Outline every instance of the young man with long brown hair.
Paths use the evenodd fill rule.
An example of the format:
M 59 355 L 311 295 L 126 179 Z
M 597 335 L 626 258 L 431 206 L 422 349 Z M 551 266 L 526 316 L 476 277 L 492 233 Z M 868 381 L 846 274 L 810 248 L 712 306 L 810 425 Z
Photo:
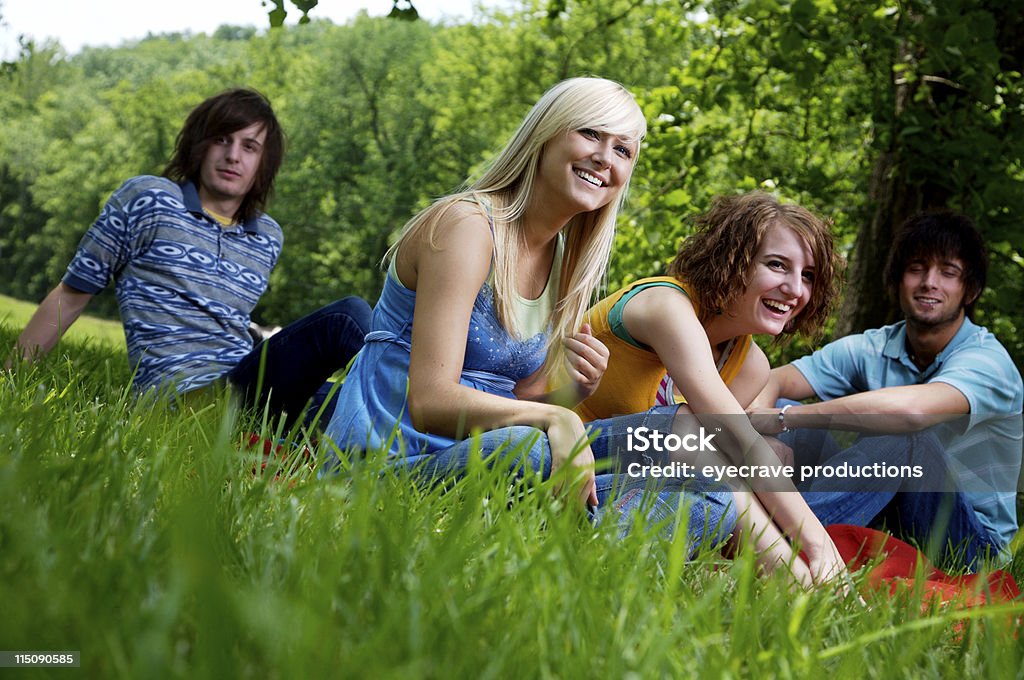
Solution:
M 287 412 L 294 418 L 335 369 L 345 365 L 361 346 L 371 310 L 358 298 L 340 300 L 291 325 L 264 345 L 253 347 L 249 315 L 264 292 L 283 245 L 282 229 L 264 210 L 284 155 L 285 135 L 267 98 L 254 90 L 237 88 L 209 97 L 192 110 L 177 138 L 174 154 L 163 175 L 132 177 L 116 190 L 82 240 L 60 283 L 47 295 L 18 339 L 19 356 L 32 361 L 48 353 L 96 294 L 114 281 L 137 392 L 168 387 L 185 394 L 226 378 L 252 404 L 269 398 L 272 413 Z

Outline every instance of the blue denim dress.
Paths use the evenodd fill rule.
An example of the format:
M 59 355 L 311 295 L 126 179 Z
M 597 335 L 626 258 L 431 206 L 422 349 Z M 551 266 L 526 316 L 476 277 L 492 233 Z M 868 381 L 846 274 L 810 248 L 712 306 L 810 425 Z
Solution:
M 484 458 L 499 451 L 509 453 L 502 461 L 515 476 L 535 475 L 546 479 L 551 471 L 551 453 L 545 432 L 529 426 L 506 427 L 482 433 L 479 437 L 455 439 L 419 431 L 412 425 L 408 410 L 408 379 L 415 292 L 403 286 L 392 271 L 388 275 L 380 298 L 375 308 L 365 345 L 351 367 L 325 433 L 342 450 L 387 451 L 397 468 L 405 468 L 430 481 L 460 476 L 476 451 Z M 612 511 L 620 534 L 628 534 L 638 513 L 669 531 L 680 503 L 688 508 L 686 539 L 692 552 L 703 543 L 718 543 L 733 530 L 737 516 L 729 489 L 703 479 L 661 481 L 655 489 L 648 481 L 609 473 L 597 476 L 598 507 L 591 509 L 595 519 Z M 515 383 L 538 370 L 544 361 L 545 333 L 521 341 L 510 336 L 498 319 L 490 286 L 486 282 L 478 293 L 472 310 L 460 384 L 513 400 Z M 591 445 L 595 458 L 615 458 L 630 428 L 645 424 L 652 417 L 666 415 L 665 409 L 593 422 L 590 426 L 597 434 Z
M 407 406 L 407 399 L 413 313 L 416 296 L 389 272 L 380 298 L 374 310 L 366 343 L 348 373 L 326 433 L 343 450 L 350 447 L 366 450 L 386 450 L 392 455 L 409 457 L 439 452 L 456 444 L 456 439 L 417 431 L 411 422 Z M 476 298 L 470 319 L 461 384 L 495 395 L 514 399 L 513 390 L 517 382 L 535 372 L 543 363 L 546 338 L 543 333 L 521 341 L 510 336 L 498 319 L 490 286 L 485 282 Z

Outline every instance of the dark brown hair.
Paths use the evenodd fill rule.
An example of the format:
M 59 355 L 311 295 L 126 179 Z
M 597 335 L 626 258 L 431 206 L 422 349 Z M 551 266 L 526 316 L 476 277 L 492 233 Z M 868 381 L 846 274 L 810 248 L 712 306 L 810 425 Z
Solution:
M 984 240 L 971 219 L 964 215 L 948 211 L 921 212 L 908 218 L 897 233 L 887 262 L 884 277 L 885 284 L 893 300 L 898 300 L 898 290 L 907 266 L 914 262 L 940 262 L 954 258 L 959 259 L 963 263 L 964 307 L 967 315 L 972 316 L 977 299 L 985 287 L 987 279 L 988 258 Z
M 251 188 L 243 200 L 235 217 L 240 220 L 250 219 L 263 210 L 273 190 L 274 180 L 282 162 L 285 144 L 284 133 L 268 100 L 261 93 L 250 89 L 239 88 L 228 90 L 207 99 L 194 108 L 177 136 L 174 155 L 164 170 L 164 176 L 179 182 L 188 180 L 199 186 L 202 162 L 211 143 L 218 137 L 231 134 L 256 123 L 261 124 L 266 133 L 260 164 Z
M 741 195 L 715 197 L 708 212 L 695 218 L 696 233 L 684 240 L 667 273 L 690 285 L 699 308 L 699 319 L 704 322 L 727 308 L 743 294 L 750 282 L 751 265 L 763 238 L 772 226 L 780 224 L 791 228 L 809 244 L 815 263 L 815 277 L 809 302 L 797 317 L 787 324 L 784 334 L 798 333 L 810 337 L 817 336 L 838 298 L 842 261 L 835 251 L 829 223 L 797 205 L 782 204 L 770 194 L 757 191 Z

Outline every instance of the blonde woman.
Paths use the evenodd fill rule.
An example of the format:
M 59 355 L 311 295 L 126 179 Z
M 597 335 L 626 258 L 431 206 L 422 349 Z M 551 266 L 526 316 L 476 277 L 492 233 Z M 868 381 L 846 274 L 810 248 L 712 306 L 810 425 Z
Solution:
M 607 365 L 607 350 L 581 323 L 607 264 L 618 211 L 624 199 L 647 123 L 630 93 L 618 83 L 598 78 L 574 78 L 555 85 L 536 104 L 510 140 L 479 179 L 460 192 L 437 201 L 407 223 L 387 259 L 388 271 L 366 344 L 349 372 L 327 432 L 341 448 L 386 449 L 397 462 L 429 476 L 458 474 L 475 445 L 486 455 L 508 446 L 522 454 L 512 465 L 522 464 L 546 476 L 565 467 L 582 477 L 582 501 L 594 508 L 612 492 L 611 476 L 595 479 L 593 454 L 581 417 L 546 394 L 547 377 L 566 370 L 582 399 L 592 393 Z M 691 535 L 698 536 L 713 528 L 728 533 L 733 522 L 730 494 L 695 487 L 685 497 L 699 508 L 691 512 Z M 654 513 L 670 513 L 682 494 L 665 493 Z

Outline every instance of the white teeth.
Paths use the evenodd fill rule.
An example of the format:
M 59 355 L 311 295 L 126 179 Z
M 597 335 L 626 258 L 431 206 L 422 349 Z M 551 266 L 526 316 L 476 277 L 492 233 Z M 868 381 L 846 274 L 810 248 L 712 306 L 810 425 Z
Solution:
M 786 313 L 790 311 L 792 307 L 789 305 L 774 300 L 766 299 L 762 301 L 766 306 L 778 312 L 782 313 Z
M 590 174 L 582 170 L 574 170 L 575 174 L 590 183 L 598 187 L 603 186 L 603 181 L 597 177 Z

